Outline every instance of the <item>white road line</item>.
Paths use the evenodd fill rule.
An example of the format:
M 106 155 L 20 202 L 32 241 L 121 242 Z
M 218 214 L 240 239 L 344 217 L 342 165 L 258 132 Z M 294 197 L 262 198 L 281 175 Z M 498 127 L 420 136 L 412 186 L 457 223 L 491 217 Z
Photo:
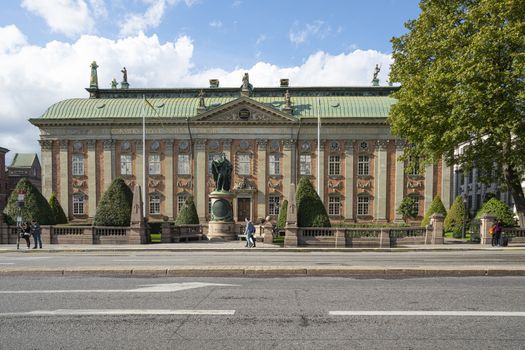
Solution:
M 329 315 L 336 316 L 435 316 L 476 317 L 525 317 L 525 312 L 516 312 L 494 311 L 329 311 Z
M 39 310 L 24 312 L 0 313 L 0 317 L 5 317 L 22 316 L 26 317 L 45 316 L 103 316 L 126 315 L 199 315 L 222 316 L 230 316 L 235 314 L 235 310 L 189 310 L 151 309 L 70 309 L 59 309 L 57 310 Z
M 0 263 L 0 265 L 13 265 L 16 263 Z
M 179 262 L 188 260 L 186 259 L 143 259 L 145 260 L 139 259 L 114 259 L 113 262 L 139 262 L 137 263 L 144 262 L 167 262 L 165 261 L 172 262 Z

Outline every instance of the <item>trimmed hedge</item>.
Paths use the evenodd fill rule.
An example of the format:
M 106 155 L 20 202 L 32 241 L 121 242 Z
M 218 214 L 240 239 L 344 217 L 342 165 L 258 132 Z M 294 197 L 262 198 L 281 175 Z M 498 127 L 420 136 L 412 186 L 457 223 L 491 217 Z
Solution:
M 42 225 L 51 225 L 56 223 L 50 205 L 40 192 L 30 181 L 23 177 L 17 184 L 8 199 L 6 207 L 4 208 L 5 220 L 8 224 L 15 224 L 17 217 L 20 213 L 24 222 L 35 220 Z M 22 209 L 18 208 L 17 203 L 18 193 L 25 192 L 24 206 Z
M 480 219 L 483 215 L 487 214 L 491 214 L 495 216 L 501 222 L 503 226 L 510 227 L 515 226 L 516 222 L 514 215 L 512 211 L 505 203 L 501 201 L 496 198 L 492 198 L 484 203 L 477 213 L 475 217 L 476 219 Z
M 188 196 L 187 200 L 179 213 L 176 218 L 175 224 L 179 225 L 200 224 L 199 219 L 194 202 L 192 196 Z
M 401 215 L 406 222 L 407 217 L 408 218 L 416 218 L 418 215 L 418 211 L 417 204 L 414 199 L 413 199 L 409 197 L 405 197 L 401 202 L 398 208 L 397 209 L 397 213 Z
M 131 210 L 133 198 L 133 194 L 130 188 L 126 184 L 122 178 L 116 178 L 107 189 L 98 205 L 94 220 L 94 226 L 129 226 L 131 218 Z
M 286 200 L 285 199 L 279 209 L 279 213 L 277 223 L 277 227 L 280 228 L 284 228 L 286 225 L 287 215 L 288 201 Z
M 320 198 L 308 178 L 304 176 L 300 178 L 296 192 L 296 196 L 298 215 L 298 227 L 331 227 L 330 221 L 325 208 Z
M 436 195 L 434 198 L 421 223 L 421 226 L 425 226 L 429 224 L 430 222 L 430 218 L 432 214 L 437 213 L 443 214 L 444 217 L 446 217 L 447 213 L 446 209 L 443 204 L 439 195 Z
M 49 200 L 49 205 L 51 209 L 55 224 L 65 224 L 69 221 L 68 220 L 56 196 L 55 192 L 53 192 Z
M 452 232 L 454 238 L 461 238 L 463 229 L 467 224 L 469 219 L 461 196 L 457 196 L 452 205 L 445 219 L 444 224 L 444 228 L 445 232 Z

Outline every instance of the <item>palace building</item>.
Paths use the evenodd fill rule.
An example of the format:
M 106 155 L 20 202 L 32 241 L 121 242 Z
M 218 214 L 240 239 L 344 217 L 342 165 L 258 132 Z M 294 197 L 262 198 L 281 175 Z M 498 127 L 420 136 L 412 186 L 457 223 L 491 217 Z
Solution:
M 387 119 L 390 107 L 396 101 L 388 95 L 398 87 L 386 86 L 352 87 L 292 87 L 285 78 L 275 87 L 253 87 L 246 73 L 239 88 L 219 87 L 219 80 L 212 79 L 208 88 L 175 88 L 171 89 L 129 88 L 126 69 L 120 87 L 114 80 L 111 89 L 98 88 L 97 65 L 93 61 L 87 97 L 61 101 L 49 107 L 42 116 L 29 121 L 41 130 L 42 192 L 47 199 L 55 192 L 66 214 L 74 221 L 90 221 L 95 215 L 97 204 L 113 179 L 120 176 L 131 186 L 146 183 L 145 196 L 146 213 L 150 221 L 175 218 L 189 195 L 193 196 L 201 222 L 209 221 L 210 204 L 208 195 L 215 188 L 211 172 L 211 162 L 223 152 L 233 165 L 232 186 L 236 195 L 233 206 L 235 220 L 242 222 L 246 216 L 255 220 L 269 216 L 275 219 L 282 201 L 288 197 L 290 185 L 298 182 L 299 176 L 308 176 L 316 188 L 318 181 L 318 160 L 320 165 L 318 192 L 332 220 L 350 222 L 398 222 L 403 220 L 396 210 L 404 196 L 411 196 L 419 204 L 419 213 L 422 217 L 435 195 L 439 194 L 447 208 L 451 205 L 452 190 L 451 185 L 452 169 L 441 162 L 427 167 L 421 172 L 405 173 L 405 164 L 397 159 L 403 152 L 405 143 L 391 134 Z M 321 124 L 319 151 L 317 130 L 319 119 Z M 146 137 L 143 144 L 143 120 Z

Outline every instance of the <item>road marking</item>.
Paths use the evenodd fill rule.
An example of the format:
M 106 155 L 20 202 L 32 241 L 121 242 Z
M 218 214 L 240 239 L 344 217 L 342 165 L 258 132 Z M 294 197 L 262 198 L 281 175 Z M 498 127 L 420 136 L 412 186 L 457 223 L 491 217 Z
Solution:
M 494 311 L 329 311 L 329 315 L 336 316 L 457 316 L 461 317 L 465 316 L 470 317 L 525 317 L 525 312 L 516 312 Z
M 65 293 L 159 293 L 174 292 L 191 289 L 207 287 L 226 286 L 237 286 L 239 285 L 194 282 L 186 282 L 184 283 L 179 283 L 157 284 L 140 286 L 139 288 L 131 289 L 102 289 L 80 290 L 16 290 L 0 291 L 0 294 L 42 294 Z
M 13 265 L 16 263 L 0 263 L 0 265 Z
M 182 259 L 178 258 L 176 259 L 143 259 L 145 260 L 139 259 L 117 259 L 111 260 L 114 262 L 165 262 L 163 261 L 178 262 L 185 261 L 188 259 Z
M 235 314 L 235 310 L 181 310 L 159 309 L 81 309 L 60 309 L 56 310 L 39 310 L 24 312 L 0 313 L 0 317 L 25 316 L 23 317 L 58 316 L 103 316 L 126 315 L 199 315 L 222 316 L 230 316 Z

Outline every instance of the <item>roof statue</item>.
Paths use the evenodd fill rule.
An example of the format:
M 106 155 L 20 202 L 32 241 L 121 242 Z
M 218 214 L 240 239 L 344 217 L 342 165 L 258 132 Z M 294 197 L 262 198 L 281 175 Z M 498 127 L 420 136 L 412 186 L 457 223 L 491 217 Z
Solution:
M 249 90 L 249 77 L 248 73 L 245 73 L 242 79 L 242 89 L 245 90 Z
M 91 67 L 90 84 L 90 88 L 97 88 L 98 90 L 98 83 L 97 70 L 98 66 L 96 62 L 97 61 L 93 61 L 90 66 Z
M 373 86 L 379 86 L 379 82 L 378 75 L 380 71 L 381 68 L 379 64 L 376 64 L 373 75 L 373 81 L 372 79 Z
M 123 78 L 122 82 L 126 83 L 128 82 L 127 77 L 127 71 L 126 67 L 122 67 L 124 68 L 120 71 L 123 73 Z
M 116 89 L 118 84 L 115 78 L 113 78 L 113 80 L 111 82 L 111 87 L 112 89 Z
M 204 100 L 205 94 L 203 90 L 200 90 L 199 95 L 198 93 L 199 101 L 199 108 L 205 108 L 206 106 L 205 107 L 205 102 Z
M 222 153 L 218 159 L 213 160 L 212 165 L 212 172 L 213 176 L 216 186 L 215 190 L 221 192 L 229 192 L 231 187 L 231 178 L 232 166 L 230 162 L 226 157 L 225 153 Z
M 291 108 L 291 100 L 289 90 L 286 90 L 286 91 L 284 95 L 285 99 L 285 107 L 290 108 Z

